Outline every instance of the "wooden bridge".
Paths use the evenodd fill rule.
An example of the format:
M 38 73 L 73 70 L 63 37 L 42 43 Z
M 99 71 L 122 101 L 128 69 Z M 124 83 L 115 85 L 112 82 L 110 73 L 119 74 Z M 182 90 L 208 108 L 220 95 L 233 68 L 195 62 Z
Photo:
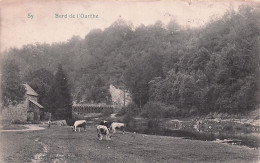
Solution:
M 115 107 L 112 105 L 106 105 L 90 104 L 73 104 L 72 109 L 73 112 L 79 114 L 95 113 L 101 113 L 105 110 L 109 110 L 114 111 Z

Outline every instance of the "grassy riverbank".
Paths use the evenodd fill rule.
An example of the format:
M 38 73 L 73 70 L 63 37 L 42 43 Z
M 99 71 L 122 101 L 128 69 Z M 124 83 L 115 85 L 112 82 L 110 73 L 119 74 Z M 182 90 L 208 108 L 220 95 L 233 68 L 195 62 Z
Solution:
M 112 135 L 112 141 L 99 141 L 97 138 L 96 130 L 94 126 L 89 126 L 86 133 L 73 133 L 70 127 L 51 126 L 51 129 L 41 130 L 43 131 L 19 132 L 9 132 L 1 133 L 1 162 L 29 162 L 32 160 L 48 162 L 59 161 L 66 162 L 252 162 L 258 160 L 259 152 L 260 151 L 247 148 L 248 147 L 233 146 L 214 142 L 191 140 L 184 139 L 173 137 L 160 136 L 131 133 L 122 134 L 121 132 Z

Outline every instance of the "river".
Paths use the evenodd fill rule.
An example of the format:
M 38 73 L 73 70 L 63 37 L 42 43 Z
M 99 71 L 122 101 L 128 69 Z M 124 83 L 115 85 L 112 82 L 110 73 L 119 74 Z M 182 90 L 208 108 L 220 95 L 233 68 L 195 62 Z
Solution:
M 236 145 L 245 146 L 251 148 L 258 149 L 260 146 L 260 134 L 246 131 L 240 128 L 239 131 L 235 130 L 232 130 L 234 129 L 230 127 L 230 124 L 228 124 L 228 130 L 224 127 L 220 128 L 221 125 L 223 126 L 223 124 L 214 126 L 212 122 L 210 126 L 207 125 L 206 127 L 201 125 L 201 129 L 197 129 L 199 128 L 191 122 L 187 123 L 189 125 L 183 125 L 186 123 L 182 123 L 182 125 L 181 126 L 179 122 L 171 124 L 170 128 L 169 125 L 160 125 L 156 124 L 150 125 L 149 122 L 145 123 L 146 122 L 138 122 L 138 126 L 136 122 L 135 127 L 130 129 L 132 132 L 136 132 L 146 134 L 153 135 L 168 136 L 177 137 L 181 137 L 184 139 L 188 139 L 206 141 L 215 141 L 221 143 L 226 143 L 232 145 Z

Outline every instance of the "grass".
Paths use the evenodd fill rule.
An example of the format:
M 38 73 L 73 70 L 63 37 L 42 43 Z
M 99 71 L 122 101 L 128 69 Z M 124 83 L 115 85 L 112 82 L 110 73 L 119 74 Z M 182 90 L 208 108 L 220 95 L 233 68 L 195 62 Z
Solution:
M 250 162 L 257 161 L 259 155 L 259 151 L 243 147 L 204 141 L 191 140 L 172 137 L 127 133 L 123 135 L 121 132 L 113 134 L 111 141 L 101 140 L 103 141 L 98 140 L 95 126 L 90 126 L 87 128 L 87 132 L 77 133 L 72 132 L 71 127 L 57 126 L 51 126 L 51 128 L 46 130 L 27 132 L 9 132 L 1 133 L 1 151 L 2 159 L 0 162 L 29 162 L 36 154 L 43 153 L 40 161 L 47 162 L 52 162 L 56 161 L 65 162 Z M 47 147 L 47 149 L 43 150 L 43 145 Z

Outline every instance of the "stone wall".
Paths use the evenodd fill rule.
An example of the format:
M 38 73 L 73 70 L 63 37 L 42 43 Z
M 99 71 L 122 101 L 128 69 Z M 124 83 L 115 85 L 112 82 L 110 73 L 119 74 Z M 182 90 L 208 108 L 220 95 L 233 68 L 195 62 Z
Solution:
M 1 115 L 2 113 L 2 120 L 5 121 L 14 122 L 18 120 L 22 122 L 26 122 L 27 120 L 27 106 L 26 102 L 23 102 L 15 106 L 10 105 L 7 107 L 3 108 Z

